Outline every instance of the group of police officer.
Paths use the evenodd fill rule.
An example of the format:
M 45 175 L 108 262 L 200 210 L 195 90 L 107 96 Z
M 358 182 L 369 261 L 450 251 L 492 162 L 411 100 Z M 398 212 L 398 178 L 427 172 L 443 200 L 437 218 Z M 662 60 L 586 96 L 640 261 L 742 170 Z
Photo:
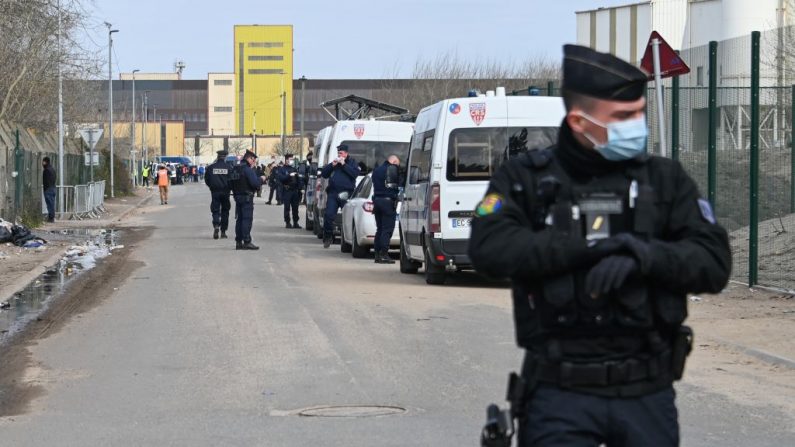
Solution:
M 646 154 L 648 130 L 645 119 L 647 74 L 624 60 L 580 46 L 565 45 L 563 63 L 563 97 L 566 111 L 556 146 L 531 150 L 505 161 L 492 178 L 486 194 L 474 212 L 469 254 L 477 271 L 490 277 L 511 278 L 517 343 L 526 352 L 520 375 L 513 375 L 509 387 L 510 412 L 489 412 L 490 419 L 482 435 L 482 445 L 508 446 L 516 419 L 519 446 L 678 446 L 679 428 L 673 382 L 681 378 L 692 343 L 693 332 L 685 325 L 687 293 L 718 292 L 727 284 L 732 264 L 727 232 L 717 223 L 710 204 L 700 196 L 696 185 L 678 162 Z M 205 181 L 211 188 L 214 237 L 226 237 L 230 188 L 234 193 L 237 214 L 236 239 L 238 249 L 258 249 L 251 243 L 252 197 L 263 180 L 252 171 L 257 156 L 248 150 L 240 169 L 224 164 L 225 152 L 207 170 Z M 398 190 L 397 157 L 392 156 L 373 172 L 375 214 L 379 232 L 376 237 L 376 262 L 391 262 L 386 252 L 394 226 Z M 335 213 L 355 189 L 359 167 L 341 144 L 337 158 L 323 168 L 321 175 L 328 180 L 323 246 L 331 246 Z M 300 228 L 297 223 L 298 175 L 289 161 L 277 177 L 286 187 L 284 219 L 288 228 Z

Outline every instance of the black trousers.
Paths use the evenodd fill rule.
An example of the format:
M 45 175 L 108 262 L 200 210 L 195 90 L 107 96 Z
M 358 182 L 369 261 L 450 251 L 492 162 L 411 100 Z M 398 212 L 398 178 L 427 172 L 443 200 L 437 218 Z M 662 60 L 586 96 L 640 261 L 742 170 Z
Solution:
M 220 227 L 221 231 L 225 232 L 228 228 L 229 214 L 231 206 L 229 192 L 224 192 L 212 191 L 211 194 L 212 198 L 210 208 L 212 216 L 212 223 L 214 227 Z
M 246 195 L 239 195 L 237 194 L 234 196 L 236 204 L 236 216 L 235 241 L 244 243 L 251 242 L 251 231 L 253 224 L 254 205 L 252 196 Z
M 284 207 L 284 219 L 285 223 L 290 223 L 290 212 L 292 209 L 292 220 L 295 224 L 299 222 L 299 214 L 298 210 L 300 201 L 300 191 L 284 188 L 282 195 L 282 199 Z
M 541 384 L 533 393 L 527 407 L 527 416 L 518 429 L 518 446 L 546 446 L 596 447 L 603 444 L 608 447 L 621 446 L 631 447 L 638 446 L 672 447 L 679 445 L 678 413 L 675 404 L 675 392 L 672 386 L 651 394 L 633 398 L 611 398 L 594 396 L 560 389 L 556 386 Z
M 387 197 L 378 197 L 373 199 L 374 207 L 374 214 L 377 228 L 374 241 L 374 249 L 376 252 L 389 250 L 390 241 L 394 231 L 396 218 L 395 200 Z

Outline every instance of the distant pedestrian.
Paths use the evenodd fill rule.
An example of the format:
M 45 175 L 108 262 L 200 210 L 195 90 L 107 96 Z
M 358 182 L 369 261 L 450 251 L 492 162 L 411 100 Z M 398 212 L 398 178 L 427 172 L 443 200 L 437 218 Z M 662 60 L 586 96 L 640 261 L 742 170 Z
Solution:
M 229 176 L 232 167 L 226 163 L 225 159 L 228 154 L 224 149 L 217 151 L 217 160 L 208 167 L 204 180 L 211 192 L 211 203 L 210 207 L 211 211 L 213 228 L 213 239 L 218 239 L 220 230 L 220 238 L 225 239 L 231 205 L 229 196 L 231 190 Z
M 168 192 L 169 188 L 170 178 L 169 172 L 164 165 L 161 164 L 158 169 L 157 178 L 159 190 L 160 195 L 161 205 L 168 204 Z
M 148 190 L 150 186 L 149 181 L 150 171 L 150 167 L 148 166 L 144 166 L 142 172 L 142 180 L 143 186 L 145 186 Z
M 287 229 L 300 229 L 298 211 L 300 200 L 300 192 L 303 181 L 302 175 L 298 171 L 295 166 L 295 160 L 293 154 L 286 154 L 286 165 L 276 171 L 277 179 L 283 187 L 284 220 Z M 290 213 L 292 210 L 292 225 L 290 221 Z
M 205 171 L 205 167 L 203 164 L 199 166 L 198 171 L 199 179 L 200 181 L 204 181 Z
M 198 182 L 199 178 L 198 180 L 199 175 L 198 172 L 198 167 L 194 165 L 191 168 L 192 181 L 194 182 Z
M 44 197 L 48 213 L 47 222 L 54 222 L 55 218 L 55 198 L 57 190 L 56 185 L 56 175 L 54 169 L 51 165 L 50 158 L 45 156 L 42 161 L 43 172 L 42 177 L 42 182 Z
M 270 190 L 269 195 L 268 201 L 266 203 L 270 205 L 272 202 L 274 195 L 277 191 L 276 180 L 275 178 L 276 170 L 277 169 L 274 162 L 271 162 L 266 169 L 266 176 L 268 185 Z M 278 200 L 278 194 L 277 196 L 277 202 Z
M 261 177 L 265 175 L 265 168 L 264 164 L 258 164 L 255 170 L 257 177 Z M 256 192 L 256 197 L 261 197 L 262 189 L 262 185 L 260 185 Z

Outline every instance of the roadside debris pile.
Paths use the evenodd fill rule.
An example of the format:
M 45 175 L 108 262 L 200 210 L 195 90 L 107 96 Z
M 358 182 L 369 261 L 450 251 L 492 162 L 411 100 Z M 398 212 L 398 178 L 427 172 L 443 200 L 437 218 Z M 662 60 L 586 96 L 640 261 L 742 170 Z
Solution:
M 31 248 L 37 248 L 45 245 L 47 242 L 43 239 L 33 234 L 28 228 L 23 225 L 19 225 L 0 219 L 0 243 L 12 243 L 18 247 Z

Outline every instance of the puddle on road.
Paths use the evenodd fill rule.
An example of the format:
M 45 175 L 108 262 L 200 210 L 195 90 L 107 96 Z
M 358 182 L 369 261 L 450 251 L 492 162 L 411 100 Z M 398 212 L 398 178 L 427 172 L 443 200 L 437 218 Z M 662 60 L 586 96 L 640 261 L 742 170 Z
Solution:
M 4 343 L 21 330 L 29 323 L 39 317 L 48 307 L 53 298 L 59 295 L 67 284 L 75 278 L 96 266 L 98 260 L 108 256 L 114 249 L 123 248 L 120 244 L 120 233 L 115 230 L 87 229 L 71 229 L 54 232 L 63 235 L 77 236 L 82 239 L 73 245 L 56 265 L 51 267 L 22 290 L 14 295 L 6 302 L 0 303 L 0 344 Z

